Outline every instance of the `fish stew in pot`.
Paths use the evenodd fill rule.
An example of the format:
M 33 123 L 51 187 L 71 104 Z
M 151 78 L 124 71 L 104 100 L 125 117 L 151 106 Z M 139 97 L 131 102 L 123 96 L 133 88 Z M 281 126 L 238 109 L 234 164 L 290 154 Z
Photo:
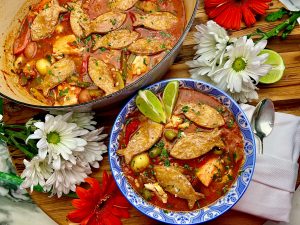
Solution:
M 182 34 L 186 23 L 184 5 L 183 0 L 81 0 L 74 1 L 70 0 L 41 0 L 38 4 L 32 5 L 29 12 L 22 22 L 19 33 L 14 42 L 13 52 L 15 56 L 14 71 L 19 77 L 19 85 L 23 86 L 35 98 L 46 105 L 55 106 L 70 105 L 87 102 L 115 92 L 121 89 L 149 71 L 164 58 L 177 42 Z

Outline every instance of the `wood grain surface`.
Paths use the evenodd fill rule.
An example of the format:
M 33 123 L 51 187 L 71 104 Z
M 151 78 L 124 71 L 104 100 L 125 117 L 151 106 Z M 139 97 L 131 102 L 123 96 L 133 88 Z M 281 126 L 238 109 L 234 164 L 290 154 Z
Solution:
M 288 113 L 300 116 L 300 29 L 299 25 L 284 42 L 279 38 L 274 38 L 270 40 L 267 47 L 280 53 L 284 60 L 286 68 L 283 78 L 279 82 L 269 85 L 259 85 L 259 99 L 268 98 L 273 100 L 277 111 Z M 68 225 L 66 217 L 67 213 L 73 209 L 71 205 L 71 199 L 66 197 L 58 199 L 56 197 L 50 198 L 45 194 L 33 192 L 31 195 L 34 201 L 53 219 L 60 225 Z M 164 78 L 181 77 L 189 77 L 188 68 L 184 63 L 193 58 L 195 42 L 193 38 L 195 31 L 194 25 L 183 44 L 182 49 L 174 64 Z M 214 225 L 260 225 L 264 223 L 265 219 L 231 210 L 208 224 Z M 9 123 L 22 123 L 35 114 L 40 113 L 40 111 L 22 107 L 10 102 L 5 102 L 5 120 Z M 105 127 L 105 132 L 109 133 L 115 117 L 121 106 L 116 106 L 112 111 L 98 111 L 96 118 L 98 124 Z M 135 208 L 130 208 L 131 218 L 123 221 L 124 225 L 142 225 L 159 224 L 158 222 L 148 218 L 140 213 Z M 263 30 L 269 30 L 275 26 L 279 22 L 269 23 L 265 22 L 262 16 L 253 28 L 243 29 L 239 31 L 229 33 L 234 36 L 242 36 L 250 33 L 258 27 Z M 24 156 L 21 152 L 15 149 L 10 149 L 11 155 L 19 173 L 24 169 L 22 163 Z M 92 176 L 98 178 L 101 182 L 101 177 L 102 171 L 110 169 L 107 155 L 102 162 L 99 170 L 95 170 Z M 203 4 L 201 4 L 193 25 L 207 22 L 207 17 L 203 8 Z M 269 12 L 279 9 L 282 5 L 277 0 L 271 2 Z M 251 102 L 254 106 L 257 102 Z M 42 225 L 42 221 L 36 223 Z M 298 176 L 298 185 L 300 181 Z

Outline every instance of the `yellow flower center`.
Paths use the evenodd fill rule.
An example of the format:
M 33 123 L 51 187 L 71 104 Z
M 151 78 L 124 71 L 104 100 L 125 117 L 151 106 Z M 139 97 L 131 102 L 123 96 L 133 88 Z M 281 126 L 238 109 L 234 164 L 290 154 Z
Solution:
M 236 58 L 232 65 L 232 68 L 237 72 L 239 72 L 245 69 L 247 64 L 245 60 L 241 57 L 237 57 L 239 58 Z
M 60 136 L 57 132 L 53 131 L 55 132 L 49 132 L 51 133 L 47 134 L 47 141 L 48 143 L 57 144 L 60 142 Z

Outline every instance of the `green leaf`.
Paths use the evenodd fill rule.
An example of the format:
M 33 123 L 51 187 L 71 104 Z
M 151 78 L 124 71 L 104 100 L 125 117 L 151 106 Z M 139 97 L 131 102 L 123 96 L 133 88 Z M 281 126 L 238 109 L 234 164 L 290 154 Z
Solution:
M 268 22 L 273 22 L 278 20 L 282 18 L 284 15 L 289 13 L 289 11 L 284 8 L 279 9 L 278 11 L 268 14 L 265 19 Z

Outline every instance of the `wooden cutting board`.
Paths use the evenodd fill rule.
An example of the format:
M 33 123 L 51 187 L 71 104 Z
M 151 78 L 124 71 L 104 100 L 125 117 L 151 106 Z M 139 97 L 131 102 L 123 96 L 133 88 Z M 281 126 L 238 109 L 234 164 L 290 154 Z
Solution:
M 299 25 L 284 42 L 279 38 L 275 38 L 269 41 L 268 48 L 277 51 L 283 57 L 286 67 L 284 77 L 277 83 L 270 85 L 259 85 L 259 99 L 270 98 L 274 101 L 276 111 L 288 113 L 300 116 L 300 29 Z M 58 199 L 55 197 L 49 198 L 47 194 L 33 192 L 31 195 L 34 201 L 54 220 L 61 225 L 68 225 L 66 215 L 72 210 L 71 199 L 66 197 Z M 196 30 L 193 26 L 186 39 L 183 44 L 183 47 L 174 64 L 164 78 L 185 77 L 189 77 L 188 68 L 184 63 L 193 58 L 195 42 L 193 36 Z M 262 225 L 266 220 L 261 218 L 231 210 L 215 220 L 206 224 L 225 225 Z M 8 123 L 22 123 L 41 111 L 31 109 L 16 105 L 10 102 L 5 102 L 5 121 Z M 120 109 L 120 106 L 116 106 L 112 111 L 98 111 L 96 116 L 99 126 L 105 126 L 105 133 L 110 133 L 111 127 L 116 116 Z M 143 215 L 133 208 L 130 208 L 131 218 L 123 221 L 123 225 L 139 225 L 143 222 L 143 225 L 158 224 L 159 223 Z M 269 30 L 275 26 L 279 22 L 269 23 L 265 22 L 264 18 L 260 18 L 253 28 L 243 29 L 236 32 L 231 32 L 231 35 L 236 36 L 246 35 L 253 32 L 258 27 L 263 30 Z M 9 149 L 19 174 L 24 169 L 23 162 L 24 155 L 20 151 L 13 149 Z M 107 155 L 102 162 L 99 170 L 95 170 L 92 175 L 101 181 L 101 175 L 103 170 L 110 170 Z M 193 25 L 207 22 L 207 18 L 202 3 L 198 11 Z M 268 12 L 276 11 L 283 5 L 277 0 L 270 3 L 270 8 Z M 300 184 L 299 176 L 297 184 Z M 37 224 L 43 224 L 40 220 Z M 250 103 L 255 105 L 257 102 Z

